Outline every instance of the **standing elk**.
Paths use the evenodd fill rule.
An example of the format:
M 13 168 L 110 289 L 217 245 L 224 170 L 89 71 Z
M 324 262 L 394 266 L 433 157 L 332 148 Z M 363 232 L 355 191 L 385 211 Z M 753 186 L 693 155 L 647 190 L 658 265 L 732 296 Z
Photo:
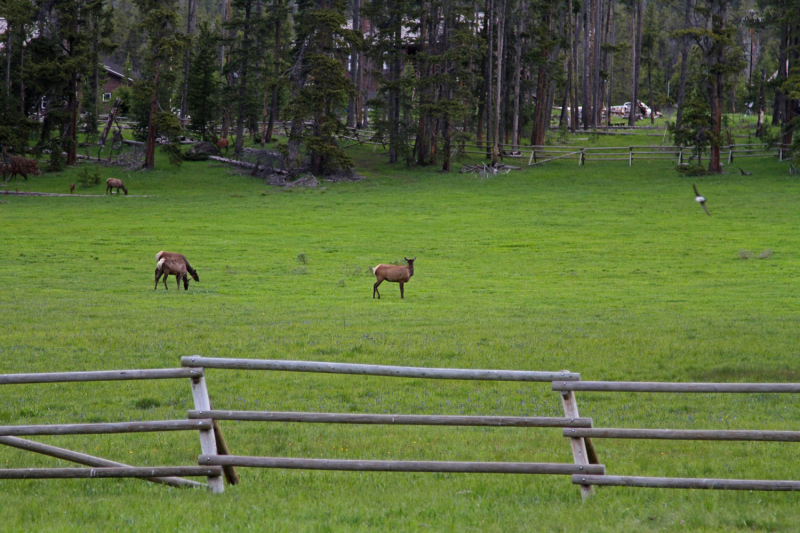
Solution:
M 3 176 L 3 180 L 6 181 L 6 176 L 10 174 L 14 179 L 19 173 L 27 181 L 28 174 L 38 174 L 39 172 L 37 159 L 28 159 L 21 156 L 8 156 L 5 152 L 0 160 L 0 172 Z M 7 181 L 11 181 L 9 177 Z
M 227 156 L 229 145 L 229 141 L 227 138 L 223 138 L 218 140 L 216 144 L 219 151 L 221 152 L 224 147 L 225 151 L 225 152 Z
M 377 287 L 385 280 L 391 282 L 398 282 L 400 287 L 401 299 L 404 299 L 404 286 L 414 274 L 414 263 L 416 257 L 410 259 L 403 257 L 408 266 L 380 264 L 374 267 L 373 270 L 377 280 L 373 287 L 373 300 L 376 294 L 380 300 L 380 294 Z
M 116 190 L 118 195 L 121 188 L 127 196 L 128 192 L 123 183 L 122 180 L 114 178 L 110 178 L 106 180 L 107 185 L 106 194 L 114 188 L 118 189 Z
M 184 289 L 188 290 L 189 283 L 187 271 L 195 281 L 199 282 L 199 277 L 196 271 L 190 265 L 187 259 L 183 254 L 161 251 L 156 254 L 157 266 L 155 270 L 155 283 L 154 290 L 157 289 L 158 283 L 162 275 L 165 288 L 168 291 L 167 282 L 167 278 L 171 275 L 175 275 L 178 291 L 180 288 L 180 281 L 183 280 L 184 284 Z

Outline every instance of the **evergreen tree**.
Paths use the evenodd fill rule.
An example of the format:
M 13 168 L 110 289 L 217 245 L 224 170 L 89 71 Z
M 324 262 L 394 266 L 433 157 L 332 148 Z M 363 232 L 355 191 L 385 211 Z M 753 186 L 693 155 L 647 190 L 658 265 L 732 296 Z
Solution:
M 290 165 L 299 163 L 299 145 L 304 144 L 308 152 L 312 173 L 327 174 L 342 170 L 349 170 L 352 166 L 352 161 L 348 154 L 338 146 L 336 136 L 346 130 L 338 112 L 354 93 L 354 87 L 346 77 L 343 66 L 349 51 L 358 44 L 358 32 L 346 29 L 344 12 L 345 0 L 300 0 L 297 5 L 298 10 L 295 16 L 295 32 L 294 63 L 290 70 L 291 96 L 286 115 L 291 119 L 291 130 L 287 151 L 287 158 Z M 304 126 L 306 120 L 311 120 L 311 127 Z
M 199 30 L 195 43 L 194 52 L 191 57 L 187 93 L 187 111 L 191 118 L 189 129 L 197 134 L 204 140 L 209 140 L 213 138 L 213 126 L 219 117 L 219 92 L 221 80 L 219 76 L 218 51 L 219 34 L 213 31 L 208 23 L 204 22 L 199 25 Z
M 177 65 L 185 40 L 184 35 L 176 29 L 178 21 L 176 0 L 135 0 L 135 4 L 143 16 L 138 27 L 148 35 L 148 48 L 144 56 L 143 79 L 136 84 L 135 91 L 139 96 L 140 102 L 145 99 L 148 103 L 144 116 L 147 122 L 147 133 L 143 168 L 154 168 L 155 143 L 158 132 L 158 124 L 170 124 L 174 123 L 167 117 L 158 117 L 159 113 L 171 114 L 170 100 L 178 72 Z

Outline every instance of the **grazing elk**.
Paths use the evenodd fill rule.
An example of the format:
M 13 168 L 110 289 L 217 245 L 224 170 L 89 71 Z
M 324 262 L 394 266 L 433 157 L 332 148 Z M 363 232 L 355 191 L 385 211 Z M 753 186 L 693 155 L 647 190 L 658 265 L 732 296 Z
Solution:
M 116 190 L 118 195 L 121 188 L 127 196 L 128 192 L 123 183 L 122 180 L 114 178 L 110 178 L 106 180 L 107 185 L 106 194 L 114 188 L 118 189 Z
M 9 156 L 4 153 L 2 159 L 0 159 L 0 172 L 3 176 L 3 180 L 6 181 L 6 177 L 9 173 L 14 179 L 19 173 L 27 182 L 27 174 L 39 174 L 38 163 L 35 159 L 29 159 L 19 156 Z
M 222 138 L 217 141 L 216 145 L 220 152 L 221 152 L 224 147 L 226 154 L 227 156 L 229 145 L 229 140 L 225 138 Z
M 161 251 L 156 254 L 157 266 L 155 272 L 155 283 L 154 290 L 157 289 L 158 283 L 162 275 L 166 291 L 168 290 L 167 283 L 167 278 L 171 275 L 175 275 L 178 289 L 180 289 L 180 281 L 183 280 L 185 290 L 188 290 L 189 281 L 187 271 L 195 281 L 199 282 L 199 277 L 196 271 L 190 265 L 187 259 L 183 254 Z
M 416 257 L 410 259 L 404 257 L 408 266 L 380 264 L 373 268 L 373 272 L 377 280 L 373 288 L 373 300 L 376 294 L 380 297 L 378 287 L 384 280 L 399 283 L 400 287 L 401 299 L 404 299 L 404 286 L 414 274 L 414 263 Z

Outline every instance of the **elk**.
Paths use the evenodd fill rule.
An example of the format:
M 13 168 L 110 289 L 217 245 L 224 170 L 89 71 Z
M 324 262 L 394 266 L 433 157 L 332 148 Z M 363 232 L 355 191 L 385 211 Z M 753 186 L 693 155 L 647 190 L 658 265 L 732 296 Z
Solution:
M 156 254 L 157 266 L 155 270 L 155 283 L 154 290 L 156 290 L 160 279 L 163 274 L 164 289 L 168 291 L 167 282 L 167 278 L 171 275 L 175 275 L 178 289 L 180 289 L 180 281 L 183 280 L 184 284 L 184 289 L 188 290 L 189 281 L 187 271 L 195 281 L 199 282 L 199 277 L 196 271 L 190 265 L 187 259 L 183 254 L 161 251 Z
M 77 184 L 73 183 L 72 183 L 70 187 L 70 194 L 74 193 L 75 185 Z
M 385 280 L 391 282 L 398 282 L 400 287 L 401 299 L 404 299 L 404 286 L 414 274 L 414 263 L 416 257 L 410 259 L 403 257 L 408 266 L 396 265 L 380 264 L 374 267 L 373 270 L 377 280 L 373 287 L 373 300 L 376 294 L 380 300 L 380 294 L 377 287 Z
M 117 193 L 118 195 L 121 188 L 127 196 L 128 192 L 123 183 L 122 180 L 114 178 L 110 178 L 106 180 L 107 186 L 106 192 L 112 191 L 113 187 L 117 189 Z
M 217 141 L 216 145 L 220 152 L 221 152 L 224 147 L 226 154 L 227 156 L 229 144 L 229 140 L 225 138 L 222 138 Z
M 18 173 L 27 181 L 27 174 L 39 174 L 38 163 L 35 159 L 29 159 L 19 156 L 8 156 L 5 153 L 0 161 L 0 173 L 2 173 L 4 181 L 6 181 L 6 177 L 9 173 L 15 180 Z

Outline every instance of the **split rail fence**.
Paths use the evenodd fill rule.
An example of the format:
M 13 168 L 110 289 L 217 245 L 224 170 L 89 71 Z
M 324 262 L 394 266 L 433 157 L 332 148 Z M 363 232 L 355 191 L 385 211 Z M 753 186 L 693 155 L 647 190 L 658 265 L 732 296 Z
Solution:
M 431 368 L 302 361 L 212 358 L 191 356 L 181 358 L 181 368 L 167 369 L 0 375 L 0 385 L 102 381 L 167 379 L 190 379 L 195 409 L 188 411 L 186 420 L 9 426 L 0 426 L 0 444 L 83 464 L 92 468 L 0 469 L 0 479 L 86 478 L 128 477 L 138 478 L 175 487 L 207 486 L 211 492 L 224 492 L 223 478 L 230 484 L 239 483 L 235 467 L 324 470 L 396 472 L 437 472 L 570 475 L 573 484 L 578 485 L 583 498 L 589 497 L 596 486 L 789 491 L 800 491 L 800 481 L 790 480 L 714 479 L 607 475 L 605 466 L 600 464 L 593 439 L 629 439 L 800 442 L 800 431 L 644 429 L 594 427 L 592 418 L 580 417 L 575 393 L 602 392 L 669 393 L 800 393 L 800 383 L 693 383 L 581 381 L 580 374 L 568 372 Z M 477 416 L 349 413 L 328 413 L 216 410 L 212 408 L 205 377 L 207 369 L 321 373 L 399 378 L 550 383 L 553 391 L 560 394 L 564 417 Z M 223 437 L 219 421 L 448 426 L 474 426 L 520 428 L 560 428 L 571 447 L 574 463 L 349 460 L 232 455 Z M 65 449 L 20 438 L 26 436 L 124 433 L 198 430 L 201 451 L 197 466 L 136 467 Z M 206 485 L 177 476 L 207 477 Z
M 0 426 L 0 444 L 92 467 L 88 468 L 48 468 L 0 469 L 0 479 L 93 478 L 142 478 L 152 482 L 177 487 L 198 487 L 204 484 L 175 476 L 206 477 L 209 490 L 220 493 L 224 490 L 222 476 L 230 483 L 238 482 L 235 472 L 230 469 L 224 471 L 220 466 L 194 466 L 134 467 L 121 463 L 21 438 L 23 436 L 50 435 L 80 435 L 174 431 L 198 431 L 202 453 L 216 454 L 227 450 L 220 430 L 211 419 L 95 423 L 10 426 Z M 190 379 L 195 405 L 197 409 L 206 409 L 210 407 L 203 368 L 175 368 L 168 369 L 41 373 L 0 375 L 0 385 L 6 385 L 173 379 Z
M 534 166 L 561 159 L 575 160 L 579 166 L 589 162 L 616 161 L 628 161 L 630 167 L 634 161 L 655 160 L 675 161 L 678 165 L 683 164 L 692 159 L 693 146 L 685 147 L 650 145 L 615 147 L 588 147 L 557 145 L 541 145 L 537 146 L 501 144 L 502 158 L 529 158 L 528 166 Z M 721 146 L 721 155 L 730 166 L 736 159 L 759 157 L 776 157 L 781 161 L 793 159 L 789 156 L 789 147 L 785 145 L 769 146 L 763 143 L 753 143 Z M 340 137 L 345 141 L 344 148 L 360 145 L 374 145 L 373 152 L 380 146 L 386 149 L 388 145 L 385 139 L 381 138 L 375 131 L 348 128 L 348 134 Z M 483 155 L 487 153 L 487 144 L 465 143 L 453 143 L 451 157 L 459 153 Z

